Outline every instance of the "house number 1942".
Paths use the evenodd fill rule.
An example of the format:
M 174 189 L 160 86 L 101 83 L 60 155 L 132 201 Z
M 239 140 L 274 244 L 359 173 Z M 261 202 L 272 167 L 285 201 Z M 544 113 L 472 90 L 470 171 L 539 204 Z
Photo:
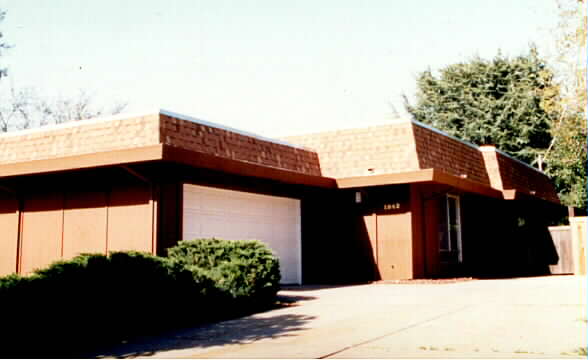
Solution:
M 395 210 L 400 208 L 400 203 L 391 203 L 387 204 L 384 204 L 384 210 Z

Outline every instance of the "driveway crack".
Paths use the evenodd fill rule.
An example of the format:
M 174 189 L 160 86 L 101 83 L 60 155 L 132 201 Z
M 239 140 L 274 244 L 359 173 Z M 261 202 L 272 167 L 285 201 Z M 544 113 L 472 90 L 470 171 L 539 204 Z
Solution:
M 319 357 L 316 359 L 325 359 L 348 350 L 368 344 L 409 329 L 431 322 L 446 316 L 454 314 L 462 311 L 473 306 L 474 305 L 467 305 L 462 307 L 424 320 L 414 323 L 410 324 L 406 326 L 373 338 L 354 344 L 347 346 L 343 348 Z

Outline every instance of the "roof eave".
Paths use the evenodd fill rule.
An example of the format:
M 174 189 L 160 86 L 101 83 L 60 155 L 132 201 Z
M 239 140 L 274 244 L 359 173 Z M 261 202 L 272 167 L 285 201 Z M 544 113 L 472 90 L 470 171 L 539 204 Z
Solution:
M 501 199 L 503 198 L 502 192 L 485 185 L 463 178 L 448 174 L 440 170 L 439 169 L 426 169 L 407 172 L 353 177 L 336 179 L 338 188 L 353 188 L 396 184 L 419 183 L 431 183 L 448 185 L 465 192 L 474 193 L 494 198 Z
M 167 145 L 163 145 L 163 160 L 168 162 L 177 163 L 194 167 L 218 171 L 230 174 L 268 179 L 291 184 L 296 184 L 326 188 L 336 188 L 336 184 L 335 179 L 319 176 L 311 175 L 279 168 L 266 166 L 244 161 L 230 159 L 177 147 Z
M 538 201 L 536 200 L 547 201 L 557 205 L 561 205 L 560 199 L 555 197 L 553 198 L 548 198 L 540 196 L 533 192 L 529 192 L 519 189 L 506 189 L 502 191 L 503 193 L 504 199 L 509 200 L 531 200 Z
M 433 181 L 433 169 L 427 169 L 423 170 L 419 170 L 406 172 L 383 174 L 341 178 L 336 179 L 337 187 L 340 188 L 352 188 L 373 186 L 397 184 L 416 183 Z
M 163 146 L 160 144 L 134 148 L 93 153 L 62 157 L 4 164 L 0 164 L 0 178 L 4 178 L 27 175 L 52 173 L 66 171 L 128 164 L 161 160 L 163 157 Z

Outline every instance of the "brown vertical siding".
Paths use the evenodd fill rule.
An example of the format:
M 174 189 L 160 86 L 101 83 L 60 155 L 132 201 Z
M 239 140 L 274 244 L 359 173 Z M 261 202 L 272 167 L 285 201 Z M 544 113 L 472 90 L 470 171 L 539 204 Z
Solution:
M 421 187 L 416 184 L 410 184 L 410 204 L 412 225 L 412 247 L 413 269 L 413 278 L 422 278 L 426 276 L 425 270 L 426 264 L 426 258 L 425 254 L 426 248 L 423 236 L 423 221 L 424 223 L 421 191 Z
M 19 228 L 19 210 L 17 197 L 11 194 L 0 192 L 0 227 L 1 231 L 0 240 L 0 276 L 6 275 L 17 271 L 18 238 Z
M 69 259 L 81 253 L 106 253 L 106 247 L 107 213 L 106 192 L 102 191 L 71 191 L 66 193 L 65 197 L 64 223 L 63 236 L 63 259 Z
M 175 245 L 181 237 L 181 228 L 180 223 L 181 217 L 181 184 L 179 183 L 173 183 L 161 184 L 160 189 L 158 207 L 158 232 L 159 230 L 156 252 L 159 255 L 166 255 L 166 249 Z
M 153 252 L 153 238 L 152 234 L 153 218 L 153 214 L 151 190 L 148 184 L 119 186 L 113 188 L 109 196 L 108 219 L 108 251 L 116 251 L 131 250 Z
M 425 217 L 424 240 L 426 263 L 425 271 L 428 277 L 435 277 L 440 275 L 441 270 L 440 266 L 439 249 L 440 216 L 443 197 L 435 196 L 434 192 L 433 193 L 423 194 L 424 215 Z
M 61 259 L 62 253 L 63 221 L 63 207 L 64 199 L 62 193 L 54 192 L 41 194 L 30 194 L 24 198 L 22 225 L 22 232 L 21 239 L 22 243 L 21 264 L 20 268 L 22 273 L 30 273 L 36 269 L 44 267 L 57 260 Z

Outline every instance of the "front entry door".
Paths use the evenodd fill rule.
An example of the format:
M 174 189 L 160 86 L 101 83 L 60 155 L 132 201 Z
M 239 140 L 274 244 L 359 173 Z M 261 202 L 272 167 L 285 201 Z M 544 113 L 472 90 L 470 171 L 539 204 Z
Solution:
M 410 225 L 410 213 L 406 212 L 400 213 L 389 213 L 377 214 L 377 266 L 381 279 L 406 279 L 412 277 L 411 264 L 412 264 L 411 243 L 411 234 Z
M 364 216 L 364 224 L 369 236 L 371 249 L 374 262 L 374 280 L 408 279 L 412 277 L 411 266 L 412 262 L 411 245 L 410 213 L 405 211 L 385 211 Z

